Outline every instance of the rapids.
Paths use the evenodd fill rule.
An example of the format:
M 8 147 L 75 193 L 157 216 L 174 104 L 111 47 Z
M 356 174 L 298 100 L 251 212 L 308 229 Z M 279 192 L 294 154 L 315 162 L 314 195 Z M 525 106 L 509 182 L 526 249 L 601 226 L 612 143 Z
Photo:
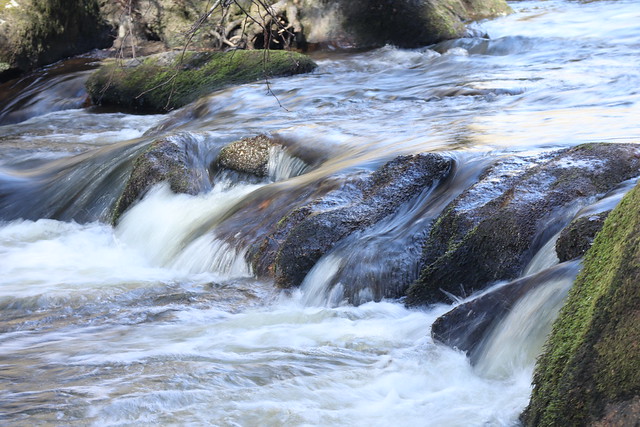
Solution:
M 315 54 L 320 67 L 311 74 L 270 80 L 268 92 L 264 81 L 223 90 L 167 115 L 134 115 L 83 106 L 86 62 L 70 71 L 59 64 L 0 87 L 0 425 L 150 425 L 289 426 L 304 425 L 385 426 L 515 426 L 529 398 L 533 362 L 570 282 L 559 276 L 525 299 L 491 335 L 480 362 L 473 367 L 463 353 L 433 342 L 429 325 L 451 305 L 408 310 L 400 301 L 386 299 L 380 284 L 417 277 L 416 263 L 397 265 L 402 253 L 420 254 L 418 227 L 435 219 L 449 201 L 476 180 L 490 160 L 513 153 L 533 154 L 586 142 L 636 142 L 640 140 L 640 7 L 636 0 L 598 1 L 513 1 L 514 15 L 474 25 L 474 32 L 491 38 L 468 38 L 410 51 L 389 46 L 368 52 L 328 52 Z M 419 196 L 396 214 L 366 231 L 349 236 L 317 263 L 299 290 L 280 292 L 269 281 L 257 279 L 244 258 L 248 236 L 237 236 L 235 245 L 218 235 L 244 199 L 293 191 L 309 183 L 355 171 L 371 169 L 400 154 L 442 151 L 456 160 L 456 175 Z M 158 135 L 190 139 L 195 160 L 207 163 L 228 142 L 262 133 L 278 135 L 304 156 L 319 160 L 312 168 L 281 152 L 272 152 L 269 176 L 260 182 L 239 182 L 222 177 L 208 192 L 195 196 L 173 194 L 165 184 L 155 187 L 114 226 L 108 223 L 108 209 L 123 187 L 130 162 Z M 528 269 L 531 273 L 557 263 L 550 244 L 543 247 Z M 613 206 L 628 186 L 605 200 Z M 454 305 L 462 296 L 452 295 Z

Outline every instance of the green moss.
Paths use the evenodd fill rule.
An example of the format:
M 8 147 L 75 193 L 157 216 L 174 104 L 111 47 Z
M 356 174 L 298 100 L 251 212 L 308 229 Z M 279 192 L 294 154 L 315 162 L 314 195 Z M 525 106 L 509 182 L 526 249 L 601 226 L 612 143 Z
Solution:
M 273 77 L 308 72 L 316 67 L 315 63 L 307 57 L 298 53 L 281 51 L 244 51 L 199 53 L 189 51 L 182 60 L 179 54 L 175 60 L 164 63 L 161 56 L 154 56 L 146 59 L 139 65 L 131 68 L 114 63 L 104 65 L 93 74 L 87 82 L 87 88 L 94 103 L 104 105 L 116 105 L 137 110 L 155 112 L 168 111 L 185 105 L 209 93 L 233 84 L 240 84 Z
M 6 21 L 0 39 L 4 39 L 0 45 L 0 58 L 18 68 L 25 70 L 57 61 L 63 58 L 96 48 L 105 47 L 111 42 L 108 29 L 100 16 L 97 0 L 25 0 L 20 2 L 18 7 L 5 8 L 6 3 L 0 7 L 0 13 Z
M 522 416 L 527 425 L 584 425 L 601 418 L 606 405 L 627 400 L 640 392 L 640 254 L 640 187 L 635 187 L 621 202 L 606 220 L 603 230 L 598 234 L 591 249 L 586 254 L 583 268 L 556 323 L 536 368 L 531 404 Z

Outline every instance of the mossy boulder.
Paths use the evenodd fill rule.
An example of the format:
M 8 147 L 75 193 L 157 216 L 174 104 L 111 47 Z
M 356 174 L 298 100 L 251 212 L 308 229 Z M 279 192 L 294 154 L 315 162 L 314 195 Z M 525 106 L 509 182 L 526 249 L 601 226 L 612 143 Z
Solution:
M 274 77 L 310 72 L 317 66 L 309 57 L 294 52 L 278 51 L 250 51 L 238 50 L 227 52 L 178 52 L 172 52 L 154 55 L 122 64 L 112 61 L 103 65 L 90 76 L 86 84 L 89 93 L 94 104 L 115 106 L 143 112 L 165 112 L 185 105 L 216 90 L 235 84 L 241 84 Z
M 97 0 L 49 0 L 45 1 L 35 0 L 22 0 L 18 2 L 0 2 L 0 62 L 7 63 L 9 68 L 24 71 L 55 62 L 61 59 L 97 48 L 105 48 L 112 44 L 111 29 L 102 18 Z
M 591 246 L 596 235 L 602 228 L 605 220 L 610 211 L 603 212 L 584 216 L 575 219 L 566 227 L 562 231 L 556 243 L 556 252 L 559 260 L 562 262 L 582 257 Z
M 199 155 L 198 140 L 188 133 L 174 135 L 153 141 L 147 148 L 138 155 L 133 162 L 131 173 L 122 192 L 115 205 L 113 212 L 113 224 L 117 222 L 120 217 L 131 205 L 144 196 L 151 187 L 161 182 L 167 182 L 173 192 L 194 195 L 211 188 L 211 183 L 208 173 L 208 158 Z
M 636 425 L 640 411 L 640 262 L 640 186 L 635 186 L 611 213 L 584 258 L 584 266 L 576 281 L 545 345 L 545 350 L 538 360 L 534 374 L 532 398 L 522 417 L 524 424 L 530 426 Z M 629 424 L 621 423 L 625 420 L 632 420 Z
M 489 169 L 479 182 L 465 191 L 449 205 L 435 223 L 424 245 L 421 276 L 409 289 L 406 302 L 410 305 L 428 304 L 447 300 L 447 293 L 466 296 L 483 289 L 496 281 L 516 279 L 540 247 L 567 224 L 579 208 L 612 189 L 618 184 L 637 175 L 640 165 L 640 147 L 632 144 L 586 144 L 569 149 L 530 159 L 515 157 L 500 162 Z

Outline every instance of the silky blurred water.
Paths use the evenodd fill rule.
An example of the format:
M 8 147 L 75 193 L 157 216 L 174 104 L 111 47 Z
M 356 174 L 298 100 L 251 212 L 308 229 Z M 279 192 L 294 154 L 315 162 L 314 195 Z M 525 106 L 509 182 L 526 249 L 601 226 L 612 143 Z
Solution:
M 488 350 L 482 365 L 472 367 L 463 353 L 432 342 L 429 325 L 451 305 L 409 310 L 398 301 L 375 298 L 366 281 L 382 282 L 401 273 L 389 271 L 402 247 L 418 252 L 420 243 L 408 240 L 417 222 L 432 220 L 450 199 L 475 180 L 491 158 L 512 153 L 531 154 L 586 142 L 640 141 L 640 6 L 632 0 L 583 2 L 554 0 L 513 2 L 513 15 L 473 25 L 491 38 L 462 39 L 412 51 L 386 47 L 369 52 L 317 54 L 318 69 L 311 74 L 270 80 L 271 95 L 262 81 L 220 91 L 168 115 L 133 115 L 82 108 L 84 70 L 25 82 L 16 96 L 0 108 L 0 261 L 0 423 L 4 425 L 160 425 L 279 426 L 362 425 L 495 426 L 514 425 L 528 400 L 534 359 L 546 330 L 525 327 L 546 292 L 557 295 L 566 291 L 567 283 L 551 284 L 495 334 L 496 350 Z M 341 173 L 372 168 L 401 153 L 438 151 L 457 159 L 458 172 L 445 193 L 429 192 L 369 231 L 350 237 L 318 263 L 301 289 L 281 294 L 269 281 L 258 280 L 243 257 L 247 248 L 216 236 L 217 225 L 231 214 L 235 205 L 260 191 L 282 192 Z M 207 161 L 227 142 L 262 133 L 281 137 L 315 169 L 275 152 L 270 176 L 257 183 L 219 182 L 202 195 L 177 195 L 160 185 L 125 214 L 115 228 L 106 220 L 104 209 L 123 185 L 125 166 L 155 138 L 176 135 L 192 140 L 194 153 Z M 339 291 L 354 280 L 364 284 L 354 307 Z M 415 265 L 406 265 L 401 274 L 415 275 Z M 541 254 L 541 266 L 555 263 Z

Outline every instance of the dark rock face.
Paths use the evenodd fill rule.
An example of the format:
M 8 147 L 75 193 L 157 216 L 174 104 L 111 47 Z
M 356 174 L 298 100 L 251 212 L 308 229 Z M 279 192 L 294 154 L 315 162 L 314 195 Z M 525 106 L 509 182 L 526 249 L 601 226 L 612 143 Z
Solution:
M 593 425 L 637 425 L 640 393 L 640 285 L 640 217 L 638 209 L 640 205 L 640 187 L 635 186 L 609 215 L 583 260 L 583 269 L 576 281 L 545 345 L 545 350 L 538 360 L 535 368 L 531 401 L 521 418 L 525 426 Z M 630 424 L 622 423 L 630 419 Z
M 600 213 L 577 218 L 568 225 L 561 233 L 556 243 L 556 252 L 560 262 L 566 261 L 582 257 L 591 246 L 596 235 L 602 228 L 604 222 L 610 211 Z
M 500 280 L 511 280 L 517 277 L 545 241 L 565 226 L 565 221 L 591 198 L 601 195 L 619 183 L 637 175 L 640 164 L 640 151 L 637 146 L 624 144 L 586 144 L 533 159 L 512 158 L 494 165 L 477 183 L 452 202 L 434 225 L 424 247 L 421 277 L 408 289 L 407 300 L 408 305 L 429 304 L 444 300 L 445 292 L 468 295 Z
M 277 285 L 284 288 L 300 285 L 305 276 L 322 255 L 332 248 L 339 241 L 355 231 L 369 227 L 395 211 L 404 203 L 446 175 L 452 166 L 452 160 L 433 153 L 413 156 L 398 157 L 371 174 L 348 183 L 340 189 L 329 194 L 321 201 L 316 201 L 295 210 L 284 220 L 284 227 L 289 230 L 278 251 L 275 261 L 275 276 Z
M 187 134 L 179 134 L 152 142 L 146 150 L 135 159 L 133 169 L 123 191 L 114 208 L 113 219 L 114 224 L 118 219 L 133 203 L 139 199 L 154 185 L 164 181 L 168 182 L 172 191 L 176 193 L 182 193 L 194 195 L 211 188 L 211 183 L 208 173 L 208 164 L 195 154 L 198 152 L 197 141 Z
M 559 265 L 530 276 L 505 284 L 474 299 L 458 306 L 437 319 L 432 326 L 432 336 L 435 340 L 454 348 L 466 352 L 472 364 L 476 363 L 486 337 L 500 322 L 523 296 L 554 278 L 568 276 L 574 278 L 578 273 L 579 266 L 576 261 Z

